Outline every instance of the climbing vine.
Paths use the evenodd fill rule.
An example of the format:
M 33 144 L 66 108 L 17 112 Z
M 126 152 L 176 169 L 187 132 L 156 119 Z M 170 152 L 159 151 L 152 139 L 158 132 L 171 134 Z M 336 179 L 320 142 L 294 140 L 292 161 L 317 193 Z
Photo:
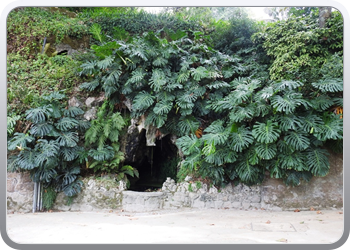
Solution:
M 8 93 L 10 114 L 8 136 L 15 135 L 9 141 L 8 148 L 18 152 L 8 166 L 14 170 L 31 170 L 33 180 L 43 181 L 49 186 L 65 191 L 68 196 L 76 194 L 81 186 L 78 178 L 80 171 L 76 162 L 87 160 L 87 166 L 96 172 L 118 173 L 121 180 L 127 175 L 137 175 L 137 171 L 130 166 L 122 166 L 123 156 L 119 149 L 119 133 L 126 123 L 114 107 L 123 107 L 125 100 L 131 103 L 130 114 L 132 118 L 146 117 L 145 125 L 157 127 L 157 136 L 172 134 L 177 136 L 177 146 L 183 153 L 178 174 L 179 181 L 189 175 L 210 179 L 217 187 L 235 181 L 253 185 L 262 182 L 268 172 L 271 177 L 282 179 L 288 185 L 298 185 L 302 181 L 308 181 L 314 176 L 325 176 L 329 171 L 328 148 L 341 151 L 343 134 L 343 23 L 340 13 L 335 10 L 324 28 L 319 28 L 315 18 L 311 16 L 292 15 L 286 20 L 265 25 L 261 23 L 255 24 L 248 20 L 240 20 L 242 24 L 249 28 L 246 32 L 235 25 L 235 19 L 224 23 L 217 22 L 223 29 L 215 39 L 208 39 L 207 33 L 216 27 L 203 27 L 194 19 L 181 19 L 187 12 L 173 16 L 168 13 L 157 15 L 134 11 L 113 11 L 107 15 L 87 12 L 79 14 L 84 22 L 54 14 L 53 29 L 46 26 L 34 33 L 35 20 L 44 13 L 44 9 L 32 8 L 13 10 L 9 17 L 8 40 L 11 44 L 22 43 L 14 36 L 25 31 L 15 23 L 23 12 L 34 13 L 33 17 L 23 19 L 24 26 L 33 31 L 33 39 L 26 38 L 25 46 L 10 49 L 24 55 L 38 48 L 39 37 L 48 32 L 70 34 L 78 36 L 90 32 L 94 40 L 89 52 L 80 56 L 79 78 L 85 80 L 80 86 L 81 90 L 95 93 L 103 92 L 106 99 L 90 127 L 80 121 L 81 111 L 63 107 L 63 93 L 45 95 L 41 100 L 41 94 L 63 87 L 72 88 L 76 82 L 72 80 L 60 82 L 57 88 L 45 83 L 41 90 L 28 88 L 28 94 L 24 98 L 24 105 L 36 104 L 26 112 L 26 118 L 32 125 L 28 133 L 15 133 L 14 127 L 22 110 L 14 103 L 19 100 L 17 93 L 23 93 L 23 86 L 16 85 L 17 80 L 32 82 L 35 75 L 26 71 L 18 56 L 10 55 L 8 61 L 10 84 Z M 63 78 L 62 74 L 70 74 L 69 79 L 73 79 L 72 72 L 67 67 L 76 65 L 69 59 L 57 56 L 50 59 L 42 57 L 28 62 L 41 73 L 55 65 L 53 82 Z M 207 42 L 219 41 L 221 36 L 233 39 L 223 39 L 214 47 Z M 86 143 L 87 150 L 79 150 L 83 137 Z M 170 167 L 178 162 L 167 162 Z
M 333 106 L 342 106 L 342 95 L 343 87 L 342 78 L 321 73 L 316 77 L 306 79 L 276 76 L 272 72 L 270 82 L 254 74 L 251 66 L 242 64 L 240 58 L 223 54 L 206 45 L 201 38 L 202 32 L 174 34 L 172 39 L 162 38 L 161 33 L 147 32 L 140 36 L 134 36 L 131 41 L 112 39 L 92 48 L 99 59 L 83 63 L 81 74 L 93 79 L 81 85 L 81 89 L 104 91 L 111 102 L 119 103 L 121 94 L 132 101 L 132 117 L 146 116 L 146 123 L 157 127 L 161 133 L 170 133 L 178 136 L 177 144 L 185 156 L 181 164 L 180 179 L 189 174 L 209 178 L 217 185 L 222 185 L 231 180 L 237 180 L 250 185 L 259 183 L 264 179 L 265 171 L 269 171 L 271 177 L 282 178 L 287 185 L 298 185 L 301 180 L 310 180 L 312 176 L 325 176 L 329 170 L 328 153 L 322 146 L 329 141 L 342 140 L 342 118 L 331 111 Z M 336 61 L 337 54 L 328 52 L 325 56 L 330 56 Z M 270 32 L 278 32 L 266 30 L 266 35 L 269 39 Z M 204 129 L 199 137 L 198 128 Z

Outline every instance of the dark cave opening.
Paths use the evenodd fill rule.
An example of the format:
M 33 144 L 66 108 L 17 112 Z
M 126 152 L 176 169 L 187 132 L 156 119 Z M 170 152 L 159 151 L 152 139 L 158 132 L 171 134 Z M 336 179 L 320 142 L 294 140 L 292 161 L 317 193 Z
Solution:
M 171 139 L 171 135 L 167 135 L 161 139 L 156 139 L 155 146 L 146 146 L 146 140 L 141 139 L 138 149 L 139 152 L 136 155 L 141 158 L 137 159 L 138 164 L 133 163 L 133 167 L 137 168 L 139 174 L 139 178 L 129 178 L 130 182 L 129 190 L 138 191 L 154 191 L 160 189 L 167 177 L 176 178 L 177 171 L 178 157 L 178 150 L 176 146 L 172 143 Z

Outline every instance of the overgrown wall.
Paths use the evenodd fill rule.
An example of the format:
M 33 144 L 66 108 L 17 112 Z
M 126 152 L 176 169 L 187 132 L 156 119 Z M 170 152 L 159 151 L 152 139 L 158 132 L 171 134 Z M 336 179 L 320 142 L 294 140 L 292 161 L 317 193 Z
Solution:
M 314 178 L 308 183 L 303 183 L 297 187 L 286 187 L 281 180 L 267 178 L 261 185 L 249 187 L 241 184 L 236 186 L 228 185 L 220 190 L 214 187 L 209 187 L 205 184 L 188 181 L 177 183 L 169 177 L 164 183 L 161 192 L 137 192 L 125 190 L 125 185 L 109 179 L 103 179 L 85 178 L 83 191 L 73 200 L 72 204 L 67 204 L 67 200 L 62 193 L 58 195 L 54 209 L 65 211 L 79 211 L 122 210 L 133 212 L 143 212 L 164 209 L 176 209 L 184 207 L 211 209 L 258 209 L 262 208 L 270 210 L 309 210 L 311 206 L 316 209 L 328 209 L 335 208 L 339 209 L 343 207 L 343 158 L 341 154 L 335 155 L 330 155 L 331 168 L 330 172 L 326 177 Z M 28 173 L 7 173 L 7 206 L 8 212 L 32 212 L 33 185 Z

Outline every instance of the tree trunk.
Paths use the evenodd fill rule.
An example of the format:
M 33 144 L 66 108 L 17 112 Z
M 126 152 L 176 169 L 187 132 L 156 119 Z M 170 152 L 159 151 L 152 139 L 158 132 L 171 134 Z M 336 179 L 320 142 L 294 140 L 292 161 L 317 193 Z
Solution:
M 331 11 L 332 7 L 320 7 L 319 10 L 319 26 L 320 28 L 324 28 L 325 24 L 326 24 L 326 20 L 331 16 Z

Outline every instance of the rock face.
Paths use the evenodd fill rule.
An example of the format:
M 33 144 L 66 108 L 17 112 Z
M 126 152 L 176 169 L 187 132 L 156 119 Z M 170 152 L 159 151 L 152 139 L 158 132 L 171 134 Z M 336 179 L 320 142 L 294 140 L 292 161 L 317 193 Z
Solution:
M 31 181 L 29 173 L 7 173 L 7 206 L 8 212 L 31 212 L 32 210 L 34 183 Z
M 297 208 L 309 208 L 307 207 L 322 208 L 328 207 L 341 208 L 343 205 L 343 154 L 336 154 L 332 153 L 329 157 L 329 161 L 331 164 L 330 173 L 325 177 L 318 178 L 314 177 L 309 183 L 304 183 L 296 187 L 286 187 L 281 180 L 268 178 L 262 183 L 262 202 L 268 207 Z
M 63 40 L 60 43 L 56 44 L 56 37 L 55 36 L 51 36 L 46 39 L 45 53 L 49 56 L 53 56 L 61 54 L 72 55 L 78 52 L 82 52 L 86 50 L 86 48 L 89 48 L 89 36 L 84 36 L 81 38 L 72 38 L 68 36 L 65 36 Z

